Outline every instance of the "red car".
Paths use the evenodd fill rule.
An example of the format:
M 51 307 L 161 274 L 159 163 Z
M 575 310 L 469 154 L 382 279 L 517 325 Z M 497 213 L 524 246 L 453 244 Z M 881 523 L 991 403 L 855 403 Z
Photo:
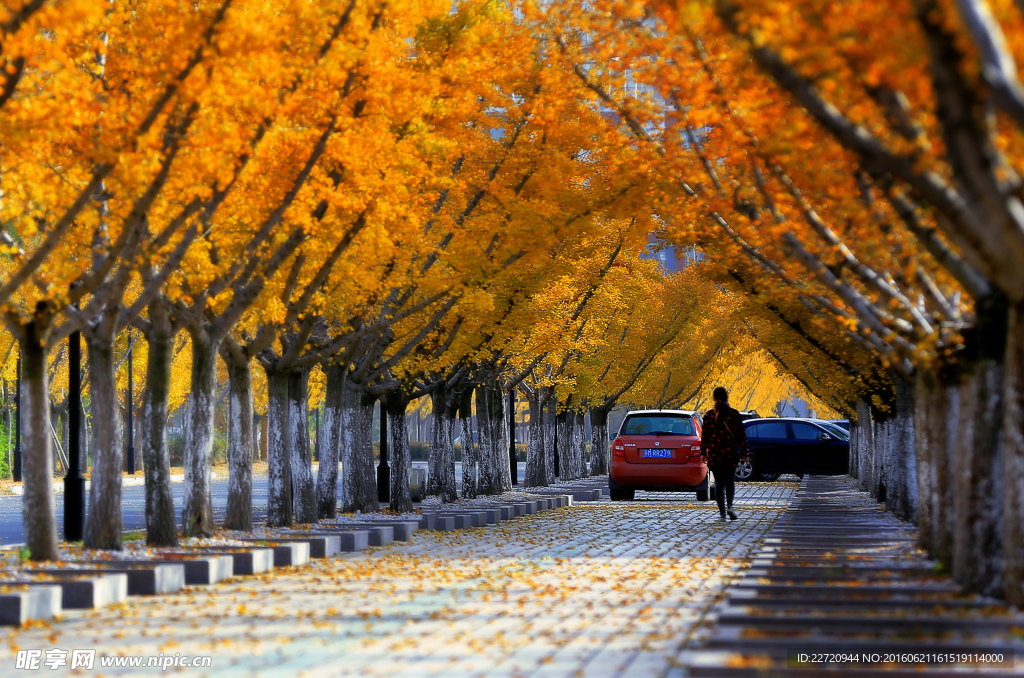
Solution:
M 609 481 L 610 496 L 613 501 L 632 500 L 636 490 L 677 492 L 694 490 L 698 501 L 707 501 L 713 496 L 707 465 L 701 461 L 700 447 L 702 424 L 699 414 L 692 411 L 672 410 L 639 410 L 628 412 L 613 443 Z

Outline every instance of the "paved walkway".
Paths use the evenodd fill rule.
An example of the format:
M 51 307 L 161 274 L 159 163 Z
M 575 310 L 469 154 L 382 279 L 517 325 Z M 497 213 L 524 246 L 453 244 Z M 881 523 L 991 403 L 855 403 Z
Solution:
M 0 631 L 0 667 L 11 676 L 16 649 L 98 649 L 101 654 L 213 656 L 211 669 L 184 671 L 185 675 L 248 676 L 346 675 L 397 678 L 431 676 L 542 677 L 683 676 L 677 661 L 685 650 L 703 645 L 710 630 L 708 614 L 723 597 L 723 590 L 790 502 L 796 488 L 795 483 L 755 483 L 738 485 L 739 522 L 721 524 L 714 503 L 692 504 L 692 495 L 644 495 L 630 503 L 594 502 L 526 517 L 495 526 L 448 533 L 417 532 L 412 542 L 324 561 L 302 568 L 203 589 L 195 587 L 180 595 L 130 599 L 121 609 L 68 613 L 65 620 L 50 627 Z M 94 670 L 83 675 L 155 675 L 160 669 L 99 668 L 99 658 Z M 69 672 L 66 666 L 39 671 L 56 676 Z
M 732 586 L 716 615 L 717 622 L 705 649 L 685 659 L 694 678 L 775 678 L 846 675 L 902 678 L 943 675 L 1024 675 L 1024 664 L 1016 664 L 1024 655 L 1024 615 L 996 600 L 962 593 L 960 587 L 917 547 L 917 528 L 896 518 L 847 477 L 808 477 L 783 517 L 778 520 L 743 577 Z

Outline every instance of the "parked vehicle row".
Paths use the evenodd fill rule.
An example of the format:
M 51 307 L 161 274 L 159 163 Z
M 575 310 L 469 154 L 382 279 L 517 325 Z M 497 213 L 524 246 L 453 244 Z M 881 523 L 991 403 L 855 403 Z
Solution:
M 714 485 L 701 456 L 702 420 L 698 412 L 679 410 L 636 410 L 627 413 L 613 442 L 609 484 L 611 500 L 632 500 L 636 491 L 695 492 L 697 501 L 707 501 L 714 497 Z M 742 412 L 750 455 L 747 462 L 742 461 L 736 470 L 736 479 L 774 481 L 783 474 L 846 475 L 849 465 L 849 422 L 799 418 L 762 418 L 753 412 Z

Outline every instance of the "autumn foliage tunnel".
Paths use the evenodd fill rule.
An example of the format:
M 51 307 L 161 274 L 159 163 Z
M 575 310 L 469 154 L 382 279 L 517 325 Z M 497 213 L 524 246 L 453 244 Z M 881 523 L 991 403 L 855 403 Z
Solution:
M 313 523 L 343 511 L 380 509 L 373 434 L 375 402 L 389 425 L 390 509 L 409 510 L 409 405 L 433 411 L 427 491 L 448 499 L 509 491 L 509 394 L 530 411 L 530 485 L 555 481 L 554 441 L 561 480 L 608 472 L 608 416 L 617 406 L 702 407 L 720 382 L 765 409 L 796 393 L 819 411 L 853 420 L 850 473 L 900 517 L 919 526 L 921 543 L 968 589 L 1024 604 L 1024 94 L 1015 65 L 1024 57 L 1024 6 L 1001 0 L 851 0 L 846 2 L 467 0 L 200 1 L 7 0 L 0 16 L 0 220 L 0 294 L 5 424 L 10 429 L 14 373 L 19 370 L 26 536 L 33 559 L 57 559 L 58 534 L 51 482 L 68 464 L 69 340 L 82 347 L 91 488 L 85 546 L 120 549 L 124 414 L 132 411 L 146 486 L 148 543 L 173 546 L 180 536 L 212 534 L 211 471 L 225 427 L 230 490 L 225 528 L 252 529 L 252 460 L 267 446 L 270 525 Z M 180 426 L 187 502 L 175 516 L 170 485 L 173 427 Z M 323 411 L 315 477 L 309 420 Z M 455 439 L 478 444 L 461 447 L 464 477 L 455 479 Z M 126 392 L 131 348 L 133 391 Z

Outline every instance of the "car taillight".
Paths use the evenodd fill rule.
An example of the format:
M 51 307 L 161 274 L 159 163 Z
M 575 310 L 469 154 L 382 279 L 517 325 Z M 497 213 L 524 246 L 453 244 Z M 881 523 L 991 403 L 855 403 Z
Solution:
M 614 456 L 621 457 L 625 457 L 624 450 L 624 446 L 617 441 L 613 445 L 613 452 Z
M 696 444 L 691 445 L 690 450 L 692 452 L 699 453 L 701 448 L 700 443 L 696 443 Z

